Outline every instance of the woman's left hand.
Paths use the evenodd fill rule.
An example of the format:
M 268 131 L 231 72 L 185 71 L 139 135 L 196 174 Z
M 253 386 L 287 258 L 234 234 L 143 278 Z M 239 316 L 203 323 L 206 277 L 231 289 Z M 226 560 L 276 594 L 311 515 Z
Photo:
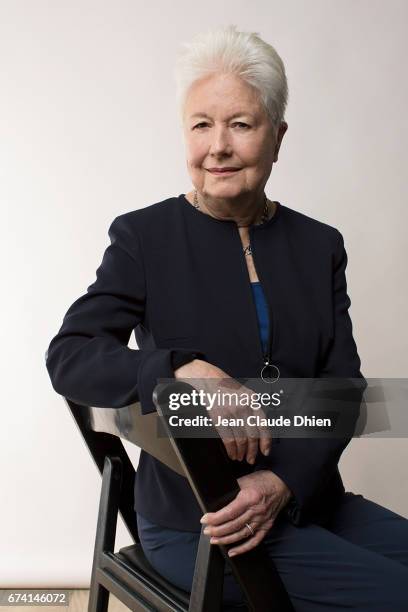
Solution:
M 261 470 L 244 476 L 237 479 L 241 490 L 235 499 L 217 512 L 205 514 L 200 521 L 207 525 L 203 532 L 211 536 L 210 542 L 214 544 L 225 545 L 245 540 L 245 542 L 236 547 L 232 548 L 227 552 L 229 556 L 241 554 L 257 546 L 263 539 L 272 526 L 279 513 L 289 500 L 292 494 L 286 484 L 271 470 Z M 252 528 L 253 535 L 246 525 L 246 523 Z

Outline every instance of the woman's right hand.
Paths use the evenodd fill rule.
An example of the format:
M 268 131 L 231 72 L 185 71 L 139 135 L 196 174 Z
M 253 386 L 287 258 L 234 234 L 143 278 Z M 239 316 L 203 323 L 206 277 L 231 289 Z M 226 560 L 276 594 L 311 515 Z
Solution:
M 269 428 L 255 425 L 247 425 L 240 427 L 222 425 L 216 428 L 223 442 L 229 457 L 233 460 L 241 461 L 245 458 L 248 463 L 254 464 L 259 449 L 265 455 L 269 454 L 272 441 L 272 437 Z M 211 394 L 217 391 L 228 393 L 234 392 L 239 394 L 251 395 L 254 391 L 242 385 L 216 366 L 203 360 L 195 359 L 176 369 L 174 373 L 176 380 L 196 379 L 200 387 Z M 211 415 L 214 424 L 219 416 L 229 419 L 243 418 L 245 424 L 247 417 L 254 414 L 253 409 L 247 405 L 241 405 L 238 401 L 237 405 L 219 406 L 215 404 L 211 409 Z M 261 418 L 266 417 L 260 407 L 256 412 Z

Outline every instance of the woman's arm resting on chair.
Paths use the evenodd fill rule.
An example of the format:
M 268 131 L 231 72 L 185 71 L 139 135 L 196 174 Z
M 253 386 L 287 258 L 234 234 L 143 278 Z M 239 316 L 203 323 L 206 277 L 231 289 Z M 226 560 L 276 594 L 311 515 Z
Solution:
M 109 229 L 111 243 L 105 251 L 102 262 L 96 273 L 96 281 L 88 287 L 87 293 L 78 298 L 67 311 L 60 330 L 52 340 L 46 353 L 46 366 L 55 392 L 81 405 L 117 408 L 140 401 L 143 414 L 156 410 L 151 397 L 158 378 L 173 378 L 173 369 L 196 357 L 205 357 L 198 351 L 186 348 L 139 350 L 130 349 L 127 345 L 132 332 L 144 319 L 145 291 L 145 277 L 138 238 L 125 219 L 126 214 L 115 218 Z

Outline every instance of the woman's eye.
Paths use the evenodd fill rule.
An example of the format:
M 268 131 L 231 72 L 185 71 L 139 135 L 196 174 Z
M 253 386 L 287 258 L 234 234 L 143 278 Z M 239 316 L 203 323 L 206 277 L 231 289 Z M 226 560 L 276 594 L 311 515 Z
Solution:
M 250 127 L 249 125 L 243 122 L 235 122 L 231 125 L 236 126 L 237 126 L 241 129 L 249 129 Z M 208 123 L 206 122 L 199 122 L 201 123 L 197 124 L 192 128 L 194 129 L 203 127 L 208 126 Z

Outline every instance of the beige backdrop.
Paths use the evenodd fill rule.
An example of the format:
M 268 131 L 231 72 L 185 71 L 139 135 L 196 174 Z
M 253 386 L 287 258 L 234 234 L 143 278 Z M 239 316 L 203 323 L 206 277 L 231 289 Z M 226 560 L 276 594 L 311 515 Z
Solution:
M 366 377 L 405 377 L 407 372 L 406 204 L 407 200 L 407 86 L 405 76 L 407 2 L 394 0 L 276 1 L 209 0 L 205 3 L 121 0 L 2 1 L 0 5 L 0 198 L 2 210 L 1 277 L 3 291 L 2 342 L 2 421 L 0 431 L 0 462 L 2 476 L 0 586 L 88 586 L 90 574 L 100 479 L 62 399 L 53 392 L 44 364 L 44 354 L 69 305 L 92 283 L 108 241 L 107 229 L 115 216 L 191 189 L 185 166 L 182 138 L 178 125 L 171 71 L 179 42 L 208 27 L 234 22 L 240 29 L 257 31 L 276 47 L 286 64 L 290 93 L 287 117 L 289 128 L 266 190 L 269 197 L 337 227 L 343 234 L 349 257 L 347 274 L 355 336 Z M 354 439 L 340 462 L 346 486 L 408 517 L 407 450 L 405 439 L 387 440 Z M 118 547 L 129 543 L 125 530 L 118 530 Z

